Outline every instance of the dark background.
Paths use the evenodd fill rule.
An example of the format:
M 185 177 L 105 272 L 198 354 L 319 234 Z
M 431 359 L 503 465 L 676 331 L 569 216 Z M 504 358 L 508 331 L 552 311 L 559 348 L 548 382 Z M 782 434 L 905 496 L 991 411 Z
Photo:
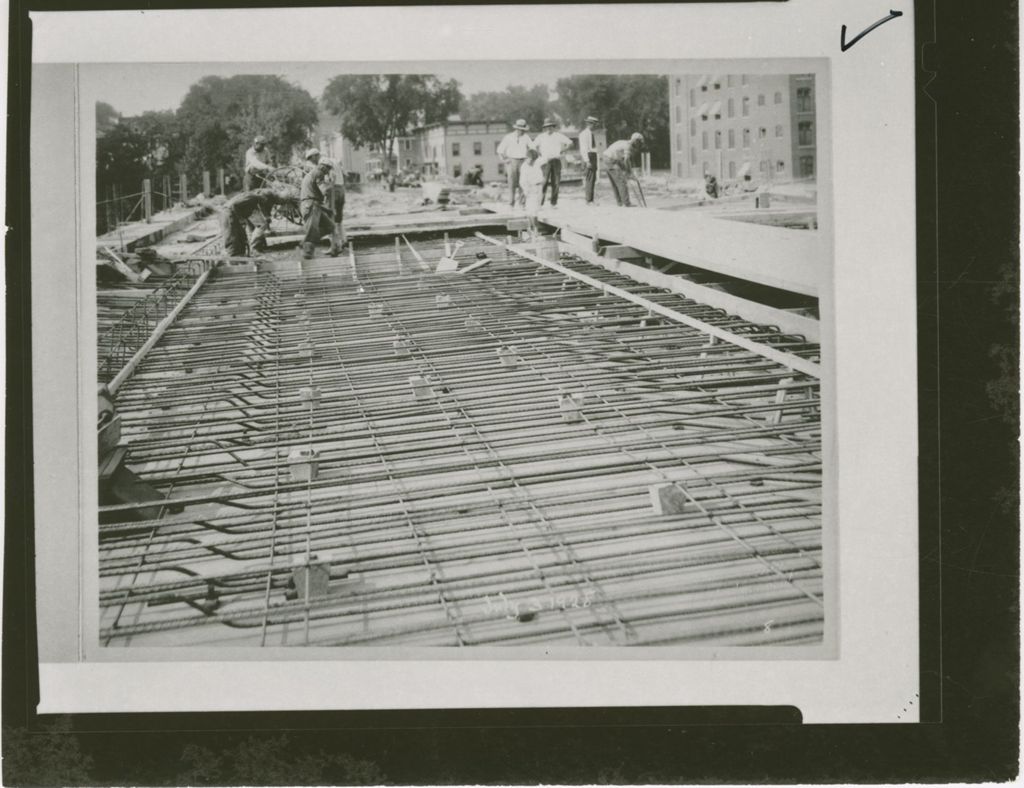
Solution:
M 917 3 L 918 239 L 921 598 L 921 725 L 802 726 L 794 709 L 602 709 L 315 713 L 38 716 L 33 585 L 28 146 L 29 132 L 30 10 L 70 10 L 72 3 L 11 1 L 9 57 L 7 295 L 6 509 L 2 672 L 3 782 L 14 785 L 199 784 L 496 783 L 1005 781 L 1018 771 L 1019 624 L 1018 435 L 1019 163 L 1017 3 L 1008 1 Z M 230 7 L 243 4 L 221 3 L 75 3 L 74 9 Z M 846 20 L 852 35 L 890 9 L 865 4 L 863 18 Z

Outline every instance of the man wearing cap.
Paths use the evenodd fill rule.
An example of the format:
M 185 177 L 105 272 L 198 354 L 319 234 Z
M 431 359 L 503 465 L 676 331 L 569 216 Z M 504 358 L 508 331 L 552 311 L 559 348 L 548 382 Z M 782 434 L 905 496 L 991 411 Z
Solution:
M 584 175 L 585 191 L 585 200 L 587 204 L 593 204 L 597 176 L 598 154 L 593 130 L 598 123 L 598 119 L 592 115 L 587 117 L 585 121 L 586 125 L 579 135 L 579 152 L 585 167 Z
M 222 240 L 225 254 L 229 256 L 246 256 L 251 246 L 252 252 L 261 252 L 266 250 L 265 237 L 269 229 L 269 220 L 274 205 L 286 203 L 289 198 L 270 189 L 265 188 L 238 194 L 225 203 L 221 219 Z M 247 227 L 253 228 L 251 242 L 247 237 Z
M 632 135 L 629 140 L 620 140 L 609 145 L 602 154 L 602 164 L 609 177 L 616 200 L 619 206 L 631 207 L 628 185 L 628 180 L 632 175 L 632 158 L 643 149 L 644 141 L 643 135 L 637 132 Z
M 308 172 L 316 168 L 316 166 L 320 160 L 321 154 L 319 150 L 315 148 L 308 148 L 304 155 L 304 168 L 306 172 Z
M 273 169 L 268 162 L 269 155 L 266 149 L 266 138 L 261 135 L 255 137 L 253 145 L 245 152 L 244 173 L 244 182 L 243 187 L 245 191 L 251 191 L 263 187 L 266 183 L 266 177 Z
M 542 206 L 550 184 L 551 190 L 551 206 L 556 208 L 558 199 L 561 171 L 561 156 L 565 149 L 571 146 L 571 140 L 559 132 L 555 131 L 556 125 L 553 119 L 549 118 L 544 120 L 542 133 L 535 138 L 534 145 L 538 151 L 541 168 L 544 175 L 544 179 L 540 202 Z
M 510 191 L 510 205 L 515 208 L 517 200 L 517 190 L 519 193 L 519 204 L 525 204 L 525 194 L 520 186 L 519 179 L 520 169 L 526 157 L 526 151 L 534 146 L 527 133 L 528 127 L 525 119 L 518 119 L 515 123 L 512 131 L 503 138 L 497 149 L 497 153 L 505 165 Z
M 329 209 L 325 203 L 325 194 L 321 187 L 332 169 L 332 163 L 326 160 L 320 160 L 304 177 L 300 188 L 299 207 L 305 230 L 302 246 L 302 259 L 312 259 L 318 242 L 325 236 L 330 236 L 330 248 L 328 254 L 335 257 L 340 253 L 335 236 L 336 228 Z

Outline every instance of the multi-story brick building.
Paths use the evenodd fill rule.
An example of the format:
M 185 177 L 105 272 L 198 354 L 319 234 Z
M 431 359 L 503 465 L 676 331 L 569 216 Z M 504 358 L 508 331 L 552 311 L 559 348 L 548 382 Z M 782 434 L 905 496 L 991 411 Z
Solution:
M 682 178 L 700 178 L 707 174 L 715 175 L 720 181 L 739 180 L 758 182 L 815 178 L 816 156 L 815 78 L 812 74 L 780 75 L 756 74 L 707 75 L 669 74 L 670 119 L 672 144 L 671 161 L 673 174 Z

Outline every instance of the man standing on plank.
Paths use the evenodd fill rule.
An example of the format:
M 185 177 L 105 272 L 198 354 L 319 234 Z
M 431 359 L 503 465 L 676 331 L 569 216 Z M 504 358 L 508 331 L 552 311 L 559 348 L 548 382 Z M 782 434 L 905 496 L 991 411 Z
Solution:
M 593 204 L 597 175 L 598 164 L 596 143 L 593 131 L 599 121 L 592 114 L 585 119 L 586 126 L 579 136 L 579 152 L 584 165 L 585 200 L 587 204 Z
M 557 206 L 561 172 L 561 157 L 565 149 L 571 146 L 571 140 L 559 132 L 555 131 L 556 125 L 553 119 L 548 118 L 544 120 L 542 133 L 534 140 L 534 144 L 540 154 L 539 158 L 544 177 L 544 181 L 541 196 L 540 204 L 543 205 L 549 185 L 551 188 L 551 207 Z
M 510 192 L 510 205 L 514 208 L 517 202 L 517 190 L 519 204 L 525 204 L 525 195 L 520 186 L 519 179 L 520 169 L 526 157 L 526 151 L 534 146 L 527 133 L 528 127 L 525 119 L 519 119 L 515 122 L 513 131 L 506 135 L 502 140 L 497 150 L 499 156 L 505 165 Z

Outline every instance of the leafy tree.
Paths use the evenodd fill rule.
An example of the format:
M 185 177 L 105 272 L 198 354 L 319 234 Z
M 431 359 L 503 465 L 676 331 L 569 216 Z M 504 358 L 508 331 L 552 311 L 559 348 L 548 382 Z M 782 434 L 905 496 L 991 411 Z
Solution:
M 540 130 L 546 115 L 551 114 L 552 109 L 547 84 L 537 84 L 528 89 L 522 86 L 511 85 L 504 91 L 480 92 L 472 95 L 461 105 L 460 112 L 464 119 L 473 120 L 502 120 L 511 123 L 520 118 L 524 118 L 533 131 Z
M 394 140 L 406 134 L 412 126 L 444 120 L 458 109 L 462 98 L 458 84 L 455 80 L 442 81 L 434 75 L 391 75 L 340 75 L 333 78 L 324 90 L 322 102 L 327 111 L 340 119 L 340 131 L 357 146 L 373 144 L 386 153 L 384 164 L 385 171 L 389 170 Z
M 557 80 L 558 106 L 566 117 L 580 125 L 589 113 L 599 117 L 606 129 L 609 142 L 627 137 L 632 133 L 638 131 L 644 134 L 647 147 L 651 153 L 652 167 L 667 167 L 670 163 L 670 147 L 668 81 L 666 76 L 642 75 L 575 75 Z
M 95 106 L 96 108 L 96 131 L 97 137 L 101 137 L 112 129 L 119 122 L 120 114 L 113 106 L 106 102 L 98 101 Z
M 237 176 L 241 174 L 245 152 L 257 134 L 267 138 L 272 159 L 280 163 L 287 163 L 295 151 L 307 146 L 317 122 L 317 104 L 308 92 L 278 76 L 264 75 L 239 75 L 226 78 L 215 76 L 206 76 L 191 87 L 176 114 L 178 129 L 184 140 L 183 168 L 191 182 L 196 183 L 204 170 L 215 171 L 221 167 Z

